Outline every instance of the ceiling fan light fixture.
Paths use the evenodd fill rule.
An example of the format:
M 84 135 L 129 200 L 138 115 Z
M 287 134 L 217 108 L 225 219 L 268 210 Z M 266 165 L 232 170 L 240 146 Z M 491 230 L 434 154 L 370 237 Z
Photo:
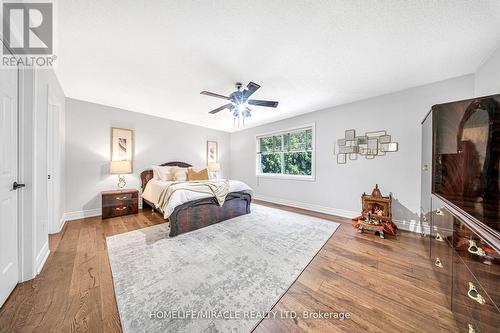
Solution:
M 248 106 L 247 107 L 246 103 L 242 103 L 238 105 L 238 111 L 241 112 L 245 111 L 246 110 Z
M 238 82 L 235 84 L 237 90 L 233 92 L 228 96 L 218 94 L 206 91 L 202 91 L 200 94 L 227 100 L 231 102 L 209 112 L 211 114 L 215 114 L 227 108 L 232 114 L 234 118 L 233 125 L 237 124 L 235 123 L 237 118 L 239 127 L 241 118 L 244 127 L 245 118 L 251 117 L 251 110 L 248 105 L 276 108 L 278 106 L 278 102 L 274 101 L 258 100 L 249 98 L 254 92 L 260 88 L 260 85 L 253 82 L 249 82 L 245 89 L 242 90 L 242 83 Z

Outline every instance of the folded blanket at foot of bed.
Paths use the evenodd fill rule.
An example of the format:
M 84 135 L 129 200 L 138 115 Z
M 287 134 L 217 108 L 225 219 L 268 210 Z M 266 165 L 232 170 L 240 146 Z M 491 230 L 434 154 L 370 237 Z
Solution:
M 164 189 L 160 195 L 158 203 L 158 207 L 164 207 L 171 197 L 176 191 L 183 190 L 191 191 L 201 193 L 205 193 L 215 197 L 219 205 L 222 206 L 229 191 L 229 181 L 225 180 L 223 181 L 214 182 L 212 181 L 201 181 L 179 182 L 175 182 L 171 184 Z

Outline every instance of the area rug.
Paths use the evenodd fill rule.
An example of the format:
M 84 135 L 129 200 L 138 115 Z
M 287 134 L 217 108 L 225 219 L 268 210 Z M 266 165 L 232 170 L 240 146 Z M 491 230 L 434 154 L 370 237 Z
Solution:
M 162 224 L 106 238 L 117 303 L 123 329 L 125 333 L 149 332 L 249 332 L 273 306 L 286 291 L 338 227 L 338 223 L 253 204 L 252 213 L 171 238 L 168 237 L 168 224 Z

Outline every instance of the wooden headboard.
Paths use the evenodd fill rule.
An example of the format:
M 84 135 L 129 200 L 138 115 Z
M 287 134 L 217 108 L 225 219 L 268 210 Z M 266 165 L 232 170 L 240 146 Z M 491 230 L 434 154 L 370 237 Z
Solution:
M 153 179 L 153 172 L 152 168 L 147 170 L 143 171 L 140 176 L 141 176 L 141 187 L 144 192 L 145 187 L 149 180 Z M 173 162 L 169 162 L 161 164 L 159 165 L 162 166 L 175 166 L 187 168 L 193 166 L 189 164 L 184 162 L 175 161 Z

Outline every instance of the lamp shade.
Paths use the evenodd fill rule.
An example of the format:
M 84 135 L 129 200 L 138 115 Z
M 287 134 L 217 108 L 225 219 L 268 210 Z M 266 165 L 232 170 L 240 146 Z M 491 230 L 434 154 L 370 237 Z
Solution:
M 216 172 L 220 171 L 220 163 L 208 163 L 208 170 L 211 172 Z
M 111 161 L 110 164 L 110 173 L 113 174 L 124 174 L 131 173 L 132 171 L 131 162 L 129 161 Z

